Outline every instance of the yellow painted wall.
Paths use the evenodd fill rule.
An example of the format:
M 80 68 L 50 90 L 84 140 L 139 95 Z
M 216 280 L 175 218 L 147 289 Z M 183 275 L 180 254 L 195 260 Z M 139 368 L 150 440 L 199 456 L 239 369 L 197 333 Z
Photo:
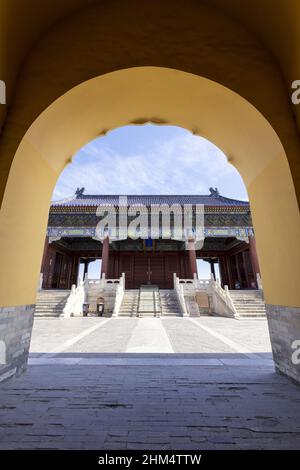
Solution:
M 268 303 L 290 306 L 300 306 L 300 293 L 296 282 L 300 257 L 300 221 L 296 196 L 286 155 L 278 136 L 265 118 L 248 102 L 232 91 L 207 79 L 175 70 L 152 67 L 138 67 L 104 75 L 81 84 L 62 96 L 40 115 L 28 131 L 17 152 L 11 170 L 0 216 L 0 256 L 6 269 L 1 271 L 0 286 L 0 298 L 4 305 L 20 305 L 34 302 L 51 194 L 58 176 L 73 154 L 85 143 L 106 131 L 126 124 L 152 121 L 181 126 L 210 139 L 224 151 L 242 175 L 249 192 L 266 299 Z
M 131 123 L 155 122 L 179 125 L 211 140 L 223 150 L 242 175 L 249 192 L 267 303 L 300 306 L 300 295 L 297 284 L 299 261 L 299 210 L 296 197 L 300 202 L 300 150 L 299 139 L 300 107 L 292 106 L 290 98 L 290 80 L 300 79 L 300 30 L 298 23 L 300 4 L 298 0 L 213 0 L 151 0 L 114 0 L 110 2 L 95 0 L 45 0 L 41 9 L 39 0 L 2 0 L 0 11 L 0 79 L 6 80 L 9 106 L 0 106 L 0 122 L 3 126 L 0 142 L 0 199 L 2 203 L 0 215 L 0 304 L 5 305 L 20 305 L 34 302 L 51 194 L 58 175 L 81 145 L 111 129 Z
M 1 265 L 0 278 L 1 288 L 0 293 L 1 305 L 6 306 L 23 305 L 35 303 L 36 292 L 38 284 L 41 260 L 45 238 L 49 207 L 52 192 L 58 175 L 53 172 L 49 165 L 34 148 L 24 139 L 19 150 L 20 158 L 16 158 L 11 169 L 10 178 L 7 185 L 7 189 L 0 215 Z

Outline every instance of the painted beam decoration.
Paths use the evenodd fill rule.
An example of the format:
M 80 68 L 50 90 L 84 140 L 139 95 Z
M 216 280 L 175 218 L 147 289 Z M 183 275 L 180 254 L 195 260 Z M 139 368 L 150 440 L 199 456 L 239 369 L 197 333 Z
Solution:
M 99 238 L 96 235 L 96 227 L 92 228 L 88 228 L 83 226 L 84 227 L 48 227 L 47 232 L 50 242 L 57 240 L 63 237 L 89 237 L 97 239 Z M 204 228 L 204 238 L 215 237 L 234 237 L 240 240 L 248 241 L 249 236 L 253 236 L 254 232 L 253 227 L 211 227 L 207 228 Z M 110 235 L 110 238 L 115 238 Z M 145 239 L 149 239 L 146 236 Z
M 198 241 L 213 237 L 232 237 L 248 242 L 248 237 L 253 234 L 253 230 L 249 203 L 221 196 L 217 188 L 210 188 L 210 195 L 152 195 L 130 196 L 96 195 L 84 195 L 84 188 L 77 188 L 74 196 L 52 203 L 49 214 L 48 231 L 49 241 L 55 241 L 59 237 L 89 237 L 101 241 L 107 234 L 111 240 L 142 239 L 159 239 L 186 240 L 191 237 Z

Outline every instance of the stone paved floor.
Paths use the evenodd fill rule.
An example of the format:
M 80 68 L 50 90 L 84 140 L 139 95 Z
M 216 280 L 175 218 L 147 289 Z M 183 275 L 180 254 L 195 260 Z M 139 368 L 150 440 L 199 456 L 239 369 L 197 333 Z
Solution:
M 262 320 L 241 321 L 212 317 L 197 319 L 169 318 L 165 319 L 99 319 L 95 318 L 62 320 L 56 319 L 38 319 L 35 324 L 28 372 L 21 377 L 0 385 L 0 449 L 52 448 L 57 449 L 253 449 L 300 449 L 300 389 L 283 377 L 275 374 L 272 363 L 266 322 Z
M 266 320 L 257 319 L 243 320 L 216 317 L 186 318 L 175 317 L 159 318 L 124 318 L 112 319 L 92 317 L 86 318 L 58 319 L 36 319 L 31 344 L 31 352 L 36 358 L 44 353 L 55 353 L 64 351 L 70 354 L 77 353 L 127 353 L 131 352 L 160 353 L 168 352 L 173 353 L 240 353 L 261 354 L 271 357 L 271 348 Z

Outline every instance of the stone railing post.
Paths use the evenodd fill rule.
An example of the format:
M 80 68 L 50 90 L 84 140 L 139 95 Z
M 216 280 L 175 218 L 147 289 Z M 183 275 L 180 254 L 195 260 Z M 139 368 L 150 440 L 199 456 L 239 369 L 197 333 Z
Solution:
M 119 284 L 116 291 L 115 302 L 112 316 L 116 318 L 119 314 L 119 312 L 124 295 L 125 287 L 125 273 L 122 273 Z
M 184 285 L 180 284 L 179 279 L 176 274 L 176 273 L 173 274 L 174 284 L 174 289 L 177 296 L 178 301 L 182 311 L 182 315 L 184 316 L 188 316 L 188 315 L 185 302 L 183 286 Z
M 257 273 L 256 276 L 258 289 L 261 290 L 263 290 L 262 282 L 261 277 L 259 273 Z
M 38 290 L 42 290 L 43 280 L 43 273 L 40 273 L 39 279 L 39 283 Z
M 105 287 L 106 281 L 106 277 L 105 273 L 103 273 L 100 281 L 100 286 L 103 290 Z
M 220 280 L 215 281 L 211 278 L 211 283 L 212 293 L 216 302 L 216 305 L 219 304 L 220 299 L 226 306 L 232 314 L 233 317 L 237 316 L 237 313 L 232 299 L 230 293 L 228 286 L 229 285 L 225 285 L 223 289 L 219 281 Z M 216 306 L 216 313 L 220 313 L 222 312 L 218 312 L 218 308 Z

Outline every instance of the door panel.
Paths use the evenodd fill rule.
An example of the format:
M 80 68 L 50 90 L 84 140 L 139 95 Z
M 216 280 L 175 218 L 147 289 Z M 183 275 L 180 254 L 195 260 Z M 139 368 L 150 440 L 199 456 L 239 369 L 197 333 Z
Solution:
M 63 257 L 63 255 L 57 252 L 55 257 L 55 261 L 53 274 L 52 281 L 52 288 L 56 288 L 56 289 L 60 287 L 60 279 L 62 267 Z
M 133 281 L 133 259 L 131 255 L 123 255 L 123 253 L 120 257 L 120 264 L 119 262 L 120 269 L 118 277 L 120 277 L 122 273 L 125 273 L 125 288 L 128 289 L 134 288 Z
M 127 289 L 136 289 L 145 284 L 154 284 L 162 288 L 173 289 L 173 273 L 177 273 L 180 277 L 185 277 L 183 271 L 185 271 L 182 267 L 185 262 L 186 253 L 184 252 L 176 253 L 147 252 L 143 253 L 120 253 L 120 276 L 123 271 L 125 274 L 125 284 Z
M 134 256 L 133 277 L 133 283 L 135 287 L 133 288 L 138 288 L 143 284 L 147 284 L 149 281 L 149 259 L 147 255 L 145 254 L 139 254 L 141 255 L 136 255 Z
M 163 255 L 159 254 L 149 255 L 150 275 L 150 280 L 151 284 L 155 284 L 159 286 L 160 288 L 164 288 L 165 286 L 165 258 Z

